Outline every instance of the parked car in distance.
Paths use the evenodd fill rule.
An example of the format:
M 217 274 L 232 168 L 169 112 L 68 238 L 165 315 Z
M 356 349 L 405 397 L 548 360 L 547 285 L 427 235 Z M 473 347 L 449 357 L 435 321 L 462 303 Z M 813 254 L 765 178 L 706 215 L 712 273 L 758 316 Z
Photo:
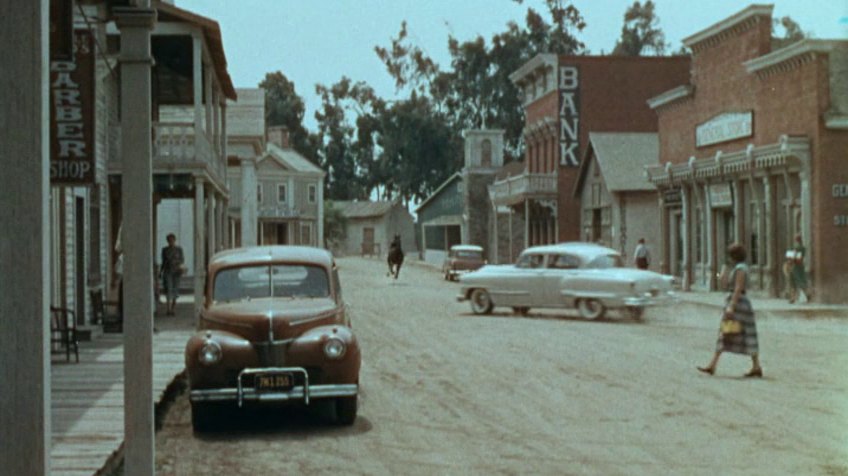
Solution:
M 449 253 L 444 262 L 442 268 L 443 275 L 445 280 L 455 280 L 459 275 L 477 270 L 487 263 L 483 258 L 483 248 L 475 245 L 461 245 L 454 245 L 450 248 Z
M 674 277 L 650 271 L 624 267 L 620 254 L 615 250 L 592 243 L 569 242 L 560 244 L 531 247 L 523 251 L 514 265 L 487 265 L 476 271 L 460 277 L 461 289 L 457 299 L 470 301 L 472 311 L 476 314 L 489 314 L 495 306 L 511 307 L 517 314 L 526 314 L 530 308 L 576 308 L 581 316 L 587 319 L 599 319 L 609 309 L 622 310 L 635 319 L 641 318 L 646 307 L 674 300 Z
M 331 253 L 322 249 L 299 246 L 261 246 L 229 250 L 217 254 L 210 260 L 198 332 L 188 340 L 185 351 L 185 360 L 189 384 L 193 427 L 195 431 L 205 431 L 213 424 L 220 407 L 240 407 L 244 405 L 302 403 L 310 406 L 321 399 L 334 406 L 337 423 L 351 425 L 356 418 L 359 392 L 360 349 L 345 309 L 336 265 Z

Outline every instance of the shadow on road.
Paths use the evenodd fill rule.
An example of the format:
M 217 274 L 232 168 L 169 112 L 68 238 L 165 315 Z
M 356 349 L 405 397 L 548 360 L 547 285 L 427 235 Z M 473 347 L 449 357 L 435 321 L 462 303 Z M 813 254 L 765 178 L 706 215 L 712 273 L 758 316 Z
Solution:
M 308 407 L 301 405 L 281 407 L 258 407 L 234 408 L 219 415 L 220 418 L 210 432 L 195 433 L 195 438 L 209 442 L 251 439 L 296 440 L 327 437 L 332 438 L 354 436 L 370 432 L 374 425 L 365 417 L 359 415 L 352 426 L 339 426 L 334 421 L 334 412 L 329 402 L 318 402 L 312 404 Z
M 624 325 L 643 325 L 647 323 L 644 318 L 637 320 L 624 316 L 620 317 L 607 316 L 592 320 L 585 319 L 576 315 L 531 312 L 525 315 L 505 311 L 503 312 L 495 312 L 485 315 L 479 315 L 468 312 L 459 314 L 460 317 L 481 318 L 505 318 L 522 319 L 545 320 L 551 320 L 571 322 L 594 323 L 600 323 Z

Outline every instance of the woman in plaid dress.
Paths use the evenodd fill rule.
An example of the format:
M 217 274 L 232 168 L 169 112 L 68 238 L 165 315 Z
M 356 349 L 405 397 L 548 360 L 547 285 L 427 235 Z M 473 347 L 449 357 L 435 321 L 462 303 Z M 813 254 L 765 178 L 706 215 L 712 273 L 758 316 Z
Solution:
M 726 300 L 726 306 L 723 312 L 722 320 L 731 320 L 739 322 L 741 326 L 740 332 L 726 333 L 720 332 L 716 346 L 716 350 L 712 360 L 707 367 L 697 367 L 699 371 L 713 375 L 721 353 L 726 351 L 741 354 L 750 355 L 752 359 L 752 369 L 743 376 L 761 378 L 763 374 L 758 357 L 758 343 L 757 332 L 753 309 L 749 300 L 746 295 L 749 281 L 749 271 L 745 263 L 746 253 L 744 246 L 740 244 L 733 244 L 728 249 L 728 255 L 734 267 L 730 272 L 727 289 L 730 294 Z

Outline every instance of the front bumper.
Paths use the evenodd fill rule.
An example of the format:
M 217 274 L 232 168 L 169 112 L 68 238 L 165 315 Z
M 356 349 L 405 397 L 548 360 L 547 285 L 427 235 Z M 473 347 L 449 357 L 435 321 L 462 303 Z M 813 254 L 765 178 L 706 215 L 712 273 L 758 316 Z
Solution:
M 310 385 L 308 375 L 305 368 L 300 367 L 271 367 L 267 368 L 256 368 L 246 369 L 240 372 L 237 381 L 237 387 L 233 388 L 195 389 L 191 390 L 189 397 L 191 402 L 236 402 L 240 408 L 245 401 L 254 402 L 285 402 L 302 401 L 308 405 L 311 399 L 342 397 L 352 397 L 358 395 L 358 384 L 332 384 Z M 260 391 L 242 384 L 244 377 L 251 375 L 270 372 L 281 372 L 301 375 L 303 379 L 302 385 L 295 385 L 286 390 L 266 391 Z

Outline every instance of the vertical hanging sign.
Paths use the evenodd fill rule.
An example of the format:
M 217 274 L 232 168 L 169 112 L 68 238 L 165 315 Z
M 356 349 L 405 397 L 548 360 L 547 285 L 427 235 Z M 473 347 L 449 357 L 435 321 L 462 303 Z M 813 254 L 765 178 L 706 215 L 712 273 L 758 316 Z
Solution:
M 94 88 L 95 62 L 92 33 L 88 30 L 75 30 L 73 43 L 74 59 L 66 61 L 51 61 L 50 83 L 50 176 L 52 185 L 73 185 L 78 186 L 93 185 L 95 180 L 94 141 Z
M 579 71 L 577 66 L 559 66 L 559 79 L 558 83 L 559 101 L 559 130 L 560 162 L 561 166 L 575 167 L 579 166 L 579 109 L 580 105 L 579 96 Z

